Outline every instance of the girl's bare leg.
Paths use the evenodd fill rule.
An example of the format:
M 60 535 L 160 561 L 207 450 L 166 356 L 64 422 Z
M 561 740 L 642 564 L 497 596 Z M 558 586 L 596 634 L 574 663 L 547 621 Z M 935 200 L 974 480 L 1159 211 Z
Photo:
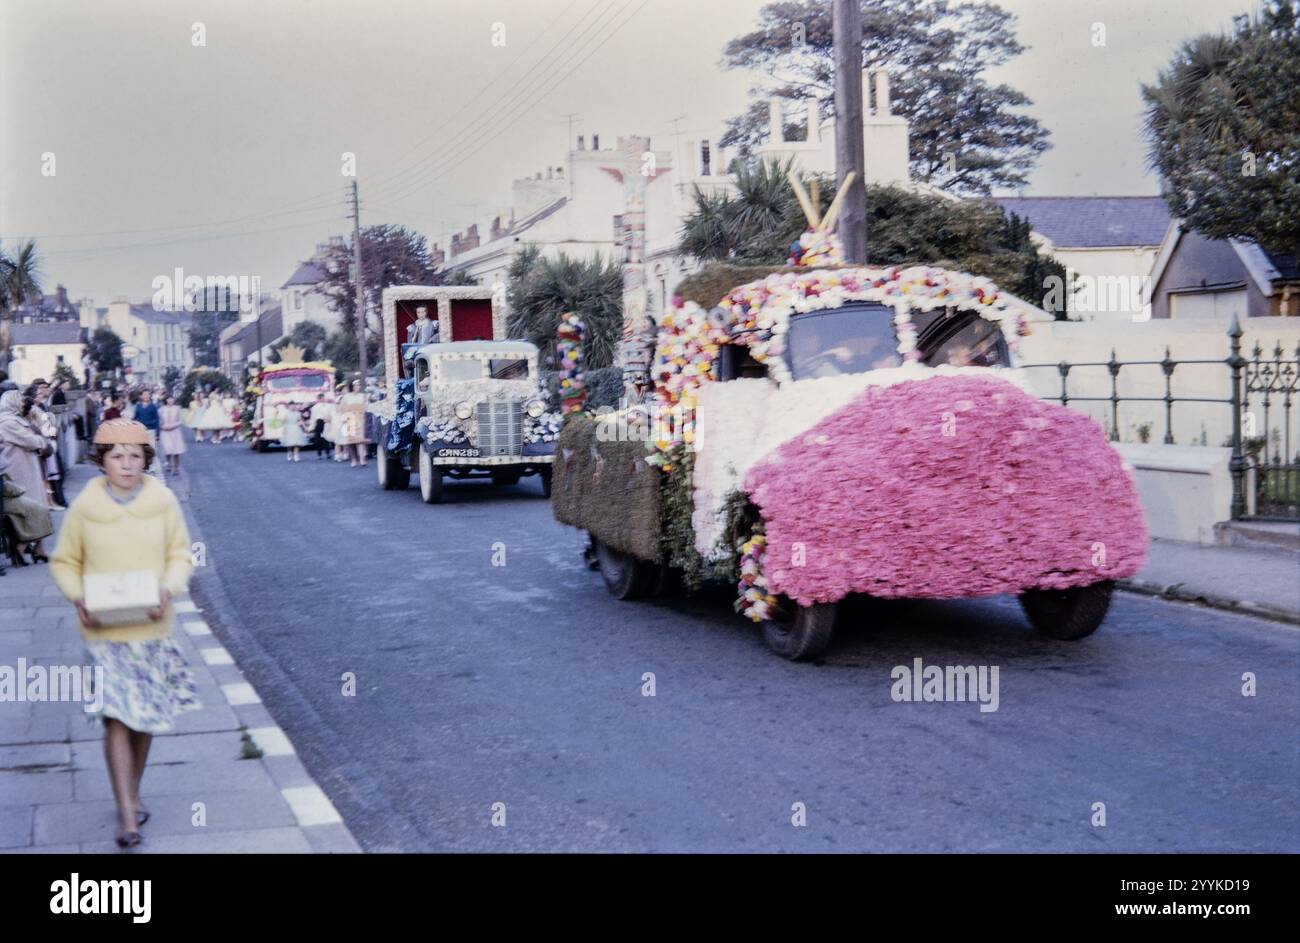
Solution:
M 117 805 L 119 833 L 133 832 L 137 830 L 136 815 L 138 786 L 139 780 L 135 770 L 135 756 L 132 737 L 134 733 L 117 719 L 107 718 L 105 722 L 104 751 L 112 788 Z
M 139 788 L 146 765 L 152 742 L 152 734 L 128 729 L 130 736 L 130 743 L 134 766 L 133 771 L 134 775 L 132 796 L 135 809 L 144 810 L 140 799 Z

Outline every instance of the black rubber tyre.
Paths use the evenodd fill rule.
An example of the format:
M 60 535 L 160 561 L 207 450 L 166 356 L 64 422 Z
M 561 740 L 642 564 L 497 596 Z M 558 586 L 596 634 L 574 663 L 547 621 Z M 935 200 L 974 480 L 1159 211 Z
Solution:
M 550 499 L 552 492 L 553 468 L 549 466 L 542 468 L 539 474 L 541 480 L 544 498 Z
M 419 453 L 419 480 L 421 497 L 425 504 L 437 504 L 442 503 L 444 495 L 444 485 L 442 475 L 438 467 L 433 465 L 429 453 L 421 447 Z
M 619 600 L 629 600 L 643 597 L 653 589 L 657 576 L 658 566 L 616 550 L 593 538 L 596 559 L 604 582 L 609 593 Z
M 383 445 L 378 446 L 376 466 L 378 482 L 382 490 L 390 491 L 395 490 L 406 490 L 409 486 L 410 472 L 402 466 L 400 458 L 389 455 Z
M 506 486 L 518 484 L 521 475 L 518 470 L 501 470 L 491 472 L 491 479 L 494 485 L 502 485 Z
M 781 602 L 782 616 L 763 623 L 765 641 L 772 651 L 792 661 L 808 660 L 816 657 L 826 650 L 832 640 L 838 606 L 835 602 L 808 606 L 800 606 L 782 598 Z
M 1019 596 L 1022 608 L 1031 624 L 1042 634 L 1057 640 L 1077 640 L 1092 634 L 1101 624 L 1107 613 L 1114 587 L 1113 581 L 1104 581 L 1087 586 L 1061 590 L 1029 590 Z

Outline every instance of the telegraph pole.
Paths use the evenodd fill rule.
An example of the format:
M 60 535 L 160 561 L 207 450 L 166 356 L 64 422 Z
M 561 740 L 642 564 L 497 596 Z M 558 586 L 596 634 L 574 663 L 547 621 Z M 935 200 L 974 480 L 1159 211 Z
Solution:
M 363 283 L 359 220 L 359 205 L 357 184 L 354 178 L 351 184 L 351 194 L 354 246 L 354 257 L 356 301 L 358 329 L 359 363 L 363 390 L 365 389 L 368 370 L 366 336 L 366 315 Z
M 867 260 L 867 225 L 864 156 L 863 117 L 862 20 L 859 0 L 833 0 L 833 40 L 835 68 L 836 162 L 837 181 L 842 185 L 849 172 L 855 172 L 839 218 L 838 230 L 847 263 L 865 264 Z

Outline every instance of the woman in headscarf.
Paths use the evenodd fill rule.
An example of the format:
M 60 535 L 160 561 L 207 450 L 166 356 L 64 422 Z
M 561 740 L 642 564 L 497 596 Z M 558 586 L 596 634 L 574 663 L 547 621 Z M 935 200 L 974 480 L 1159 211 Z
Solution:
M 17 538 L 23 545 L 10 548 L 14 566 L 26 565 L 18 555 L 25 549 L 30 551 L 35 562 L 47 559 L 40 539 L 52 533 L 52 523 L 47 530 L 49 514 L 45 504 L 45 485 L 42 454 L 49 448 L 48 440 L 29 422 L 30 400 L 25 411 L 23 397 L 19 391 L 11 390 L 0 396 L 0 466 L 4 466 L 5 488 L 5 518 L 10 518 L 10 502 L 14 502 L 14 514 L 23 516 L 24 521 L 13 523 Z M 27 504 L 35 505 L 44 514 L 33 513 Z

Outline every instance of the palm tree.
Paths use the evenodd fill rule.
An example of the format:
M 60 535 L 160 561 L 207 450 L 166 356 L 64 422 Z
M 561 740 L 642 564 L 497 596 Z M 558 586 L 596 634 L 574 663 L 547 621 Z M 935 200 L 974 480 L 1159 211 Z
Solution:
M 695 210 L 683 223 L 680 246 L 682 252 L 703 261 L 731 261 L 741 263 L 778 263 L 786 257 L 790 243 L 799 237 L 808 224 L 787 178 L 793 160 L 780 164 L 775 159 L 740 165 L 736 172 L 735 193 L 705 194 L 697 188 L 694 193 Z M 820 209 L 825 209 L 833 192 L 833 184 L 823 181 L 819 194 Z
M 11 255 L 0 245 L 0 368 L 7 368 L 9 363 L 11 309 L 18 307 L 40 293 L 40 265 L 34 240 L 29 239 L 19 243 L 17 251 Z
M 530 340 L 541 349 L 543 364 L 553 360 L 556 331 L 560 314 L 575 310 L 584 321 L 585 335 L 583 344 L 586 369 L 590 371 L 612 365 L 622 329 L 623 267 L 617 262 L 600 255 L 587 259 L 574 258 L 562 253 L 554 257 L 544 257 L 536 246 L 525 247 L 515 258 L 508 273 L 509 336 Z

